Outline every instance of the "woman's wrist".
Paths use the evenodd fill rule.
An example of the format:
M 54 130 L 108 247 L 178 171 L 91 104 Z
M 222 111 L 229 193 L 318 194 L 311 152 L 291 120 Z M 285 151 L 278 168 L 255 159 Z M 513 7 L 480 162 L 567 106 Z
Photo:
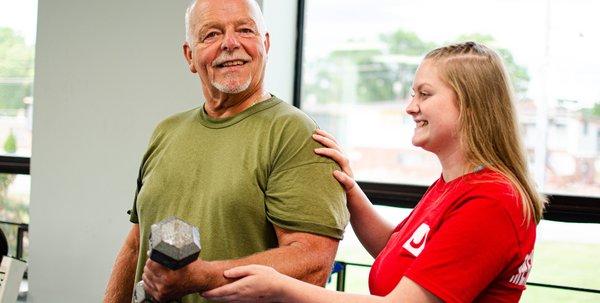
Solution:
M 278 283 L 275 284 L 274 295 L 273 302 L 292 302 L 293 293 L 296 289 L 294 285 L 297 280 L 288 276 L 281 274 L 279 274 L 280 279 L 278 279 Z
M 368 202 L 368 199 L 361 189 L 356 182 L 353 187 L 350 190 L 346 192 L 346 197 L 349 205 L 356 206 L 361 203 L 359 202 L 366 199 Z

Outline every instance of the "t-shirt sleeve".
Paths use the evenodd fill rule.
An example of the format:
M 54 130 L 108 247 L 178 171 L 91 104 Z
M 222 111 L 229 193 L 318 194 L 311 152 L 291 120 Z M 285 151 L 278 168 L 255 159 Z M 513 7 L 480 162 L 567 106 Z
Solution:
M 142 186 L 142 169 L 143 165 L 140 167 L 138 175 L 137 180 L 136 190 L 132 207 L 131 209 L 127 211 L 130 217 L 129 219 L 131 223 L 139 224 L 139 220 L 137 212 L 137 202 L 138 196 Z
M 280 135 L 282 139 L 279 143 L 275 143 L 277 158 L 274 168 L 269 177 L 265 193 L 267 218 L 272 223 L 284 229 L 306 232 L 342 239 L 344 230 L 349 220 L 344 190 L 332 174 L 334 170 L 339 168 L 335 162 L 327 158 L 319 156 L 314 153 L 314 148 L 321 147 L 311 136 L 316 126 L 301 122 L 295 121 Z
M 446 302 L 470 302 L 498 276 L 510 261 L 518 249 L 514 225 L 508 213 L 498 200 L 481 198 L 476 198 L 465 203 L 461 207 L 449 214 L 447 218 L 427 244 L 426 248 L 415 260 L 405 273 L 407 277 L 434 294 Z
M 134 198 L 132 208 L 127 211 L 127 214 L 129 214 L 129 221 L 138 225 L 139 221 L 137 210 L 137 201 L 138 197 L 143 185 L 144 170 L 145 164 L 148 159 L 150 155 L 156 147 L 160 138 L 164 136 L 164 132 L 163 129 L 165 124 L 167 124 L 168 119 L 161 122 L 154 130 L 151 136 L 148 148 L 144 155 L 139 168 L 138 172 L 138 176 L 136 182 L 136 189 Z

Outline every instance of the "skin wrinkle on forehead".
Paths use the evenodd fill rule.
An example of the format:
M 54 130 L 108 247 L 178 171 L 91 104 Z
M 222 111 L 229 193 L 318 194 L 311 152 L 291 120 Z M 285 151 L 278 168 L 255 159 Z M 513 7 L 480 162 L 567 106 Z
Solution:
M 198 9 L 203 9 L 199 6 L 210 0 L 199 0 L 193 2 L 186 11 L 186 40 L 191 45 L 198 42 L 201 31 L 204 28 L 214 26 L 219 24 L 219 22 L 211 22 L 207 24 L 203 24 L 201 29 L 196 29 L 198 25 L 202 24 L 201 20 L 195 20 L 199 18 L 195 12 Z M 246 0 L 248 9 L 250 16 L 247 21 L 251 22 L 258 32 L 263 38 L 267 32 L 265 21 L 260 8 L 257 2 L 253 0 Z
M 195 32 L 197 40 L 202 40 L 200 39 L 199 39 L 202 35 L 203 34 L 210 29 L 214 29 L 212 28 L 219 29 L 222 25 L 222 24 L 218 22 L 207 22 L 209 23 L 202 24 L 200 28 L 197 30 Z M 252 27 L 253 29 L 258 30 L 258 29 L 255 22 L 250 18 L 245 18 L 243 19 L 234 21 L 235 26 L 248 25 Z

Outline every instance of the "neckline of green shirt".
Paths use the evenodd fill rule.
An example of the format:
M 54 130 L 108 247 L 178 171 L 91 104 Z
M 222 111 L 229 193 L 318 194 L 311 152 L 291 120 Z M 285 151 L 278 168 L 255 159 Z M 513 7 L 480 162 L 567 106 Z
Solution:
M 246 109 L 240 113 L 234 116 L 229 117 L 220 119 L 211 118 L 206 112 L 204 108 L 204 102 L 199 109 L 198 119 L 202 125 L 206 127 L 215 129 L 228 127 L 237 123 L 254 114 L 275 106 L 283 101 L 272 95 L 272 97 L 264 101 L 255 104 Z

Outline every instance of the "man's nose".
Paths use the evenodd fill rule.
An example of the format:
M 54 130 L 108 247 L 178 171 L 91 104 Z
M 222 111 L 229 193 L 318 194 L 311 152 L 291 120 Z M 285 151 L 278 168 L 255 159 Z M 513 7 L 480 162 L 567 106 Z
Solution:
M 239 44 L 238 38 L 235 32 L 228 31 L 224 34 L 224 38 L 222 42 L 221 48 L 222 50 L 231 51 L 240 47 L 240 42 Z

